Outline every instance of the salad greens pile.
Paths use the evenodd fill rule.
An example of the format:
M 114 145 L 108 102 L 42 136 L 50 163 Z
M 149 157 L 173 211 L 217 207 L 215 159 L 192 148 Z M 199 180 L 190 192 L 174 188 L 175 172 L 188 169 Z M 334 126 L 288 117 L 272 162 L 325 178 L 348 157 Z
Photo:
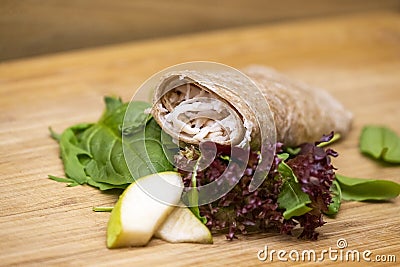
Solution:
M 79 124 L 69 127 L 61 134 L 57 134 L 50 129 L 53 138 L 59 142 L 61 156 L 67 178 L 48 176 L 54 180 L 60 182 L 66 182 L 70 186 L 86 184 L 105 190 L 116 188 L 125 188 L 136 179 L 155 172 L 173 170 L 173 167 L 163 152 L 161 144 L 161 129 L 152 117 L 143 111 L 151 106 L 144 102 L 136 102 L 131 106 L 133 110 L 127 113 L 128 103 L 123 103 L 119 98 L 105 97 L 106 109 L 97 123 L 89 123 Z M 135 164 L 131 164 L 136 169 L 129 169 L 124 156 L 123 148 Z M 130 114 L 125 120 L 126 127 L 122 129 L 125 114 Z M 149 153 L 152 157 L 146 157 Z
M 352 178 L 337 174 L 329 158 L 338 156 L 332 149 L 323 149 L 339 136 L 331 134 L 314 143 L 307 143 L 295 148 L 290 148 L 278 143 L 274 162 L 262 186 L 253 192 L 247 190 L 252 175 L 259 162 L 259 152 L 251 151 L 247 169 L 238 184 L 227 194 L 220 199 L 210 204 L 191 208 L 193 213 L 213 231 L 227 231 L 227 238 L 232 239 L 239 233 L 245 234 L 251 230 L 262 231 L 273 228 L 282 233 L 289 233 L 299 224 L 304 230 L 300 236 L 309 239 L 316 239 L 318 235 L 314 229 L 324 224 L 322 214 L 333 216 L 339 211 L 342 200 L 367 201 L 378 201 L 396 198 L 400 192 L 400 185 L 392 181 L 369 179 Z M 185 164 L 186 157 L 182 157 L 182 151 L 172 150 L 167 153 L 175 153 L 175 165 L 171 164 L 162 145 L 172 141 L 161 134 L 161 128 L 150 115 L 145 112 L 151 105 L 144 102 L 123 103 L 119 98 L 105 97 L 105 110 L 98 122 L 77 124 L 68 128 L 59 135 L 50 129 L 52 137 L 59 142 L 61 158 L 63 162 L 66 178 L 49 175 L 50 179 L 73 186 L 85 184 L 104 190 L 117 188 L 124 189 L 136 179 L 152 173 L 174 170 L 180 171 L 185 186 L 197 187 L 213 181 L 228 168 L 232 176 L 237 175 L 234 164 L 229 164 L 231 160 L 229 153 L 225 153 L 226 149 L 220 149 L 215 159 L 206 169 L 198 171 L 197 166 L 190 172 L 179 169 L 180 164 Z M 396 164 L 400 162 L 400 137 L 385 127 L 365 127 L 360 138 L 360 151 L 377 159 Z M 190 154 L 197 156 L 200 162 L 201 156 L 195 148 Z M 191 204 L 196 203 L 196 195 L 192 194 Z M 188 151 L 183 151 L 186 156 Z

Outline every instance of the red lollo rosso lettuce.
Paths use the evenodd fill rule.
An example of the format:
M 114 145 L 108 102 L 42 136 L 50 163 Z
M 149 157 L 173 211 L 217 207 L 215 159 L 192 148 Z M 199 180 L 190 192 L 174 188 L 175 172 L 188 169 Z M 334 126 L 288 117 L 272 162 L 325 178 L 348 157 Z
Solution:
M 312 210 L 304 215 L 297 218 L 301 226 L 303 226 L 303 233 L 299 236 L 314 240 L 317 239 L 318 235 L 314 230 L 318 227 L 323 225 L 324 223 L 322 214 L 328 212 L 328 208 L 332 201 L 332 193 L 330 190 L 335 177 L 335 169 L 331 163 L 330 157 L 338 157 L 338 153 L 331 149 L 325 149 L 317 145 L 323 142 L 328 142 L 333 136 L 333 132 L 332 134 L 323 137 L 320 141 L 313 144 L 310 143 L 306 143 L 300 146 L 300 152 L 293 158 L 288 160 L 287 163 L 295 174 L 301 187 L 301 190 L 309 196 L 311 200 L 310 206 Z
M 217 154 L 208 167 L 196 173 L 196 185 L 200 186 L 217 180 L 224 172 L 235 180 L 241 175 L 241 178 L 234 188 L 221 198 L 209 204 L 199 207 L 200 215 L 207 220 L 206 224 L 212 232 L 224 232 L 229 240 L 237 238 L 237 234 L 245 234 L 253 232 L 278 232 L 286 234 L 292 234 L 295 227 L 300 227 L 302 231 L 298 238 L 316 240 L 319 234 L 314 230 L 323 225 L 323 213 L 327 211 L 332 200 L 330 189 L 335 176 L 334 169 L 329 157 L 336 157 L 337 153 L 330 149 L 325 149 L 317 145 L 323 142 L 327 142 L 333 137 L 333 133 L 314 143 L 307 143 L 300 146 L 297 154 L 285 159 L 279 155 L 285 151 L 283 144 L 277 142 L 272 165 L 262 185 L 252 192 L 248 190 L 252 176 L 259 163 L 259 153 L 255 151 L 248 151 L 242 150 L 243 154 L 249 153 L 249 158 L 244 174 L 230 156 L 230 148 L 217 146 Z M 308 199 L 304 203 L 301 215 L 295 212 L 288 219 L 281 201 L 286 198 L 290 200 L 291 195 L 297 190 L 288 193 L 286 189 L 282 190 L 285 184 L 290 182 L 290 188 L 297 187 L 298 191 Z M 182 175 L 185 186 L 192 186 L 192 172 L 187 171 L 187 159 L 183 153 L 175 158 L 178 169 Z M 291 180 L 279 167 L 282 162 L 291 169 L 297 181 Z M 190 151 L 191 159 L 196 159 L 196 152 Z M 237 150 L 234 154 L 239 154 Z M 236 150 L 241 148 L 232 148 Z M 203 145 L 207 146 L 207 142 Z

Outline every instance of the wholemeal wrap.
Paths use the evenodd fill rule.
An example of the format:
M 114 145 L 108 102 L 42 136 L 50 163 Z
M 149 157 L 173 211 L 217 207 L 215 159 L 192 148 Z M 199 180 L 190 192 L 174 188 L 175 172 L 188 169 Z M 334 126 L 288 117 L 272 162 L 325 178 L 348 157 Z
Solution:
M 201 141 L 211 141 L 221 145 L 242 146 L 249 143 L 254 148 L 259 148 L 261 143 L 274 135 L 277 142 L 282 142 L 287 146 L 296 146 L 302 143 L 315 141 L 320 139 L 322 135 L 335 131 L 343 136 L 347 134 L 351 126 L 352 114 L 347 110 L 331 95 L 327 92 L 290 79 L 284 75 L 272 69 L 260 66 L 250 66 L 240 71 L 251 79 L 243 79 L 243 75 L 239 72 L 226 71 L 222 69 L 182 70 L 172 71 L 164 74 L 155 88 L 153 102 L 152 115 L 165 132 L 175 139 L 188 144 L 198 145 Z

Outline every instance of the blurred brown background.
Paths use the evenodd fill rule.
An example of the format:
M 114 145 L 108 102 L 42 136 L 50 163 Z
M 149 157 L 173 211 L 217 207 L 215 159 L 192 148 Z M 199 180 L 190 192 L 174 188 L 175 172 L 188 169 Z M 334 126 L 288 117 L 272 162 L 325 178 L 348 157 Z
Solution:
M 365 12 L 381 10 L 395 10 L 400 11 L 400 0 L 265 0 L 201 0 L 178 0 L 174 1 L 164 0 L 114 0 L 110 1 L 102 0 L 0 0 L 0 61 L 70 50 L 124 42 L 226 28 L 231 27 L 236 27 L 319 16 L 339 15 L 353 12 Z

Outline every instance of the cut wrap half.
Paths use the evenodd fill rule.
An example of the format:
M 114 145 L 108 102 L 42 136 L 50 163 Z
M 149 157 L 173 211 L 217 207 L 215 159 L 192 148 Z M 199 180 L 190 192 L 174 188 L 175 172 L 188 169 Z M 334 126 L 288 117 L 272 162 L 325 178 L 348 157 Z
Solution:
M 253 148 L 259 148 L 265 137 L 260 136 L 263 131 L 267 135 L 274 135 L 276 130 L 276 141 L 281 142 L 288 146 L 296 146 L 305 142 L 312 142 L 320 139 L 322 135 L 334 131 L 344 136 L 350 130 L 352 114 L 347 110 L 332 96 L 328 92 L 294 81 L 271 69 L 259 66 L 251 66 L 241 71 L 251 79 L 244 80 L 240 73 L 226 72 L 217 70 L 203 71 L 186 70 L 180 71 L 173 71 L 164 75 L 155 89 L 153 101 L 152 115 L 165 132 L 174 138 L 187 144 L 197 145 L 203 141 L 211 141 L 222 145 L 243 146 L 249 142 Z

